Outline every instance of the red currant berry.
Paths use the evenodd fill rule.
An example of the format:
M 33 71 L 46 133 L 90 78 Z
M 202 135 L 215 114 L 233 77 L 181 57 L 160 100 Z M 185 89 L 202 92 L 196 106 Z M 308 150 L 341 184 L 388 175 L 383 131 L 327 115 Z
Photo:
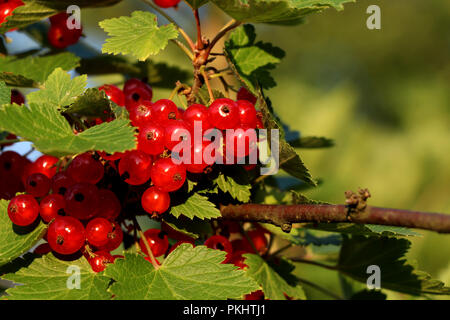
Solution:
M 237 100 L 244 100 L 248 101 L 254 105 L 256 103 L 257 99 L 257 98 L 244 87 L 241 87 L 238 91 L 237 96 Z
M 97 216 L 104 218 L 111 221 L 115 220 L 120 214 L 121 210 L 121 204 L 115 193 L 110 190 L 106 189 L 99 189 L 99 208 Z
M 245 264 L 245 257 L 243 257 L 243 254 L 247 253 L 246 251 L 242 250 L 238 251 L 233 252 L 229 261 L 229 263 L 233 264 L 239 268 L 240 269 L 244 269 L 245 267 L 249 267 Z
M 65 24 L 68 17 L 68 14 L 65 12 L 61 12 L 59 13 L 54 15 L 49 18 L 51 24 L 54 25 L 58 25 Z
M 39 198 L 44 196 L 48 194 L 50 190 L 51 185 L 51 181 L 48 177 L 43 174 L 39 173 L 34 173 L 28 177 L 25 187 L 26 192 L 31 195 Z
M 136 103 L 140 102 L 144 100 L 151 101 L 153 95 L 152 88 L 147 84 L 137 79 L 130 79 L 125 83 L 124 88 L 125 102 L 127 109 Z
M 12 90 L 11 91 L 11 104 L 16 103 L 14 104 L 21 105 L 25 103 L 25 98 L 18 90 L 14 89 Z
M 0 175 L 3 176 L 9 174 L 18 176 L 24 169 L 28 162 L 28 160 L 17 153 L 13 151 L 6 151 L 1 154 L 0 155 Z
M 250 128 L 256 128 L 257 123 L 257 119 L 256 110 L 253 104 L 245 100 L 238 100 L 237 102 L 239 109 L 240 121 L 241 127 Z
M 181 108 L 178 107 L 177 109 L 177 113 L 176 118 L 178 120 L 182 120 L 185 110 Z
M 5 21 L 7 17 L 12 15 L 14 10 L 18 7 L 24 5 L 24 4 L 22 1 L 18 0 L 10 0 L 0 4 L 0 25 Z
M 212 126 L 209 121 L 208 116 L 208 108 L 205 106 L 201 104 L 192 104 L 192 105 L 188 107 L 185 111 L 183 115 L 183 120 L 189 125 L 193 128 L 194 128 L 194 121 L 198 121 L 201 122 L 202 127 L 202 131 L 205 131 L 211 128 L 212 128 Z
M 268 242 L 266 236 L 265 237 L 266 232 L 262 229 L 255 229 L 247 232 L 247 234 L 252 241 L 258 253 L 263 254 L 267 251 L 268 247 Z
M 165 135 L 164 133 L 165 141 L 165 147 L 171 150 L 183 140 L 188 140 L 191 135 L 189 130 L 190 128 L 181 120 L 174 120 L 167 122 L 165 129 Z
M 116 152 L 112 154 L 111 154 L 101 151 L 102 152 L 98 152 L 99 156 L 105 160 L 110 161 L 115 161 L 120 159 L 126 154 L 121 152 Z
M 237 127 L 240 123 L 239 110 L 237 103 L 230 99 L 225 98 L 221 98 L 215 100 L 208 109 L 209 122 L 217 128 L 222 130 L 227 129 L 232 129 Z
M 243 158 L 253 152 L 257 152 L 257 135 L 255 129 L 238 127 L 233 134 L 227 134 L 226 139 L 224 150 L 225 154 L 224 155 L 228 159 L 232 154 L 228 155 L 227 152 L 231 152 L 229 148 L 233 147 L 232 151 L 235 159 Z M 233 162 L 225 162 L 228 163 L 235 163 Z
M 117 86 L 109 84 L 106 84 L 98 88 L 100 91 L 104 91 L 108 98 L 115 103 L 120 106 L 125 106 L 125 97 L 123 91 L 118 88 Z
M 59 194 L 64 196 L 69 187 L 70 187 L 76 183 L 66 172 L 57 172 L 52 178 L 52 190 L 54 194 Z
M 39 214 L 39 204 L 33 196 L 29 195 L 18 195 L 11 200 L 8 206 L 8 215 L 11 221 L 15 224 L 19 226 L 27 226 L 31 224 L 35 221 Z
M 228 263 L 231 258 L 231 255 L 233 251 L 232 245 L 228 239 L 220 235 L 216 235 L 209 237 L 204 243 L 208 248 L 218 250 L 225 251 L 227 254 L 225 260 L 221 263 Z
M 129 94 L 129 93 L 134 91 L 137 88 L 142 88 L 146 90 L 151 93 L 152 93 L 152 88 L 146 83 L 136 78 L 131 78 L 125 82 L 123 91 L 125 94 Z M 150 99 L 147 100 L 151 100 L 151 97 Z
M 76 183 L 70 187 L 67 191 L 64 196 L 66 203 L 66 213 L 70 216 L 74 217 L 80 220 L 85 220 L 89 219 L 93 217 L 98 213 L 99 207 L 99 194 L 98 190 L 96 186 L 88 183 Z
M 60 215 L 65 215 L 64 208 L 65 210 L 65 201 L 62 195 L 58 194 L 51 194 L 42 199 L 40 203 L 40 215 L 43 221 L 47 223 L 54 219 Z
M 152 106 L 152 118 L 155 123 L 159 123 L 163 125 L 164 125 L 170 120 L 175 120 L 177 115 L 178 109 L 176 105 L 171 100 L 167 99 L 160 99 L 155 102 Z
M 51 252 L 52 250 L 49 244 L 47 243 L 43 243 L 34 249 L 33 253 L 37 255 L 45 255 Z
M 144 236 L 145 236 L 154 256 L 158 257 L 164 254 L 167 250 L 169 246 L 168 236 L 162 231 L 158 229 L 150 229 L 144 232 Z M 148 251 L 143 240 L 141 238 L 139 243 L 141 250 L 148 256 Z
M 94 218 L 87 224 L 86 229 L 86 238 L 89 243 L 94 246 L 99 247 L 106 245 L 109 241 L 108 235 L 112 232 L 113 228 L 113 224 L 106 219 L 102 218 Z
M 209 141 L 202 141 L 202 144 L 200 144 L 194 143 L 194 144 L 191 148 L 191 160 L 189 164 L 185 164 L 186 169 L 188 172 L 195 173 L 203 173 L 206 168 L 213 163 L 207 163 L 205 159 L 204 158 L 204 151 L 207 146 L 212 143 Z M 212 157 L 215 158 L 213 153 Z
M 24 170 L 24 175 L 22 176 L 24 185 L 26 184 L 26 180 L 28 176 L 34 173 L 41 173 L 45 175 L 51 179 L 56 173 L 56 169 L 57 171 L 56 165 L 59 160 L 58 158 L 52 156 L 46 155 L 42 155 L 44 156 L 39 157 L 35 162 L 28 165 L 27 166 Z
M 169 208 L 170 204 L 170 197 L 168 193 L 160 190 L 155 187 L 149 187 L 144 193 L 141 198 L 141 203 L 143 208 L 147 213 L 151 214 L 155 213 L 160 214 L 164 213 Z
M 168 8 L 176 6 L 181 0 L 154 0 L 154 3 L 160 7 L 163 8 Z
M 133 126 L 139 127 L 147 123 L 151 120 L 151 116 L 152 104 L 150 101 L 146 100 L 140 100 L 140 101 L 136 103 L 132 103 L 128 108 L 129 113 L 129 117 Z
M 49 225 L 47 233 L 47 240 L 52 250 L 59 254 L 66 255 L 72 254 L 76 252 L 82 248 L 85 242 L 85 230 L 81 222 L 73 217 L 65 216 L 59 216 Z
M 59 49 L 63 49 L 67 47 L 76 43 L 82 34 L 82 29 L 68 29 L 66 25 L 53 25 L 49 28 L 48 35 L 48 40 L 50 44 L 54 47 Z
M 171 158 L 161 158 L 156 161 L 153 166 L 151 170 L 151 177 L 152 183 L 162 191 L 171 192 L 180 189 L 184 183 L 186 179 L 186 167 L 182 164 L 175 164 Z
M 100 161 L 94 159 L 91 154 L 87 153 L 83 153 L 75 157 L 68 167 L 67 170 L 68 175 L 76 182 L 82 182 L 86 183 L 95 184 L 99 182 L 103 178 L 104 174 L 104 168 Z
M 99 250 L 106 251 L 110 252 L 117 249 L 121 244 L 123 240 L 123 232 L 120 226 L 117 222 L 113 222 L 112 225 L 112 231 L 108 235 L 109 240 L 107 244 L 98 248 Z
M 152 160 L 150 156 L 142 151 L 138 150 L 134 150 L 129 152 L 120 160 L 119 165 L 119 173 L 126 183 L 133 185 L 141 185 L 148 181 L 150 177 L 152 164 Z
M 105 270 L 108 264 L 114 263 L 115 259 L 111 254 L 105 251 L 98 251 L 93 253 L 94 257 L 88 259 L 88 261 L 91 266 L 93 271 L 97 273 Z
M 245 295 L 244 299 L 247 300 L 264 300 L 265 296 L 263 291 L 262 290 L 258 290 L 249 294 Z
M 163 127 L 153 122 L 149 122 L 140 127 L 138 137 L 138 150 L 142 151 L 150 155 L 156 155 L 161 154 L 164 150 L 165 132 Z

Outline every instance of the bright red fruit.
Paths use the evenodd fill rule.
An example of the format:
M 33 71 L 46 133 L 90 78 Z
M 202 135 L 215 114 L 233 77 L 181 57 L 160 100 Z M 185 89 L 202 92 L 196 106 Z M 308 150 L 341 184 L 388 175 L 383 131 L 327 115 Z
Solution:
M 189 164 L 185 163 L 186 170 L 189 172 L 194 173 L 203 173 L 206 168 L 213 163 L 207 163 L 204 157 L 204 151 L 207 146 L 212 143 L 209 141 L 202 141 L 202 144 L 194 143 L 192 147 L 191 148 L 191 157 L 190 162 Z
M 145 230 L 144 234 L 151 249 L 154 256 L 158 257 L 164 254 L 167 250 L 169 246 L 168 236 L 162 231 L 158 229 L 150 229 L 146 231 Z M 149 255 L 143 239 L 140 239 L 140 242 L 139 242 L 141 250 L 147 255 Z
M 250 102 L 246 100 L 238 100 L 237 102 L 239 110 L 240 122 L 240 123 L 242 127 L 251 128 L 256 128 L 257 124 L 257 116 L 255 106 Z
M 62 195 L 58 194 L 50 194 L 41 200 L 40 205 L 40 210 L 39 212 L 41 217 L 44 222 L 48 223 L 52 220 L 60 215 L 64 215 L 65 201 Z
M 93 217 L 98 213 L 99 207 L 99 194 L 98 190 L 96 186 L 88 183 L 76 183 L 70 187 L 67 191 L 64 196 L 66 203 L 66 213 L 70 216 L 74 217 L 80 220 L 85 220 L 89 219 Z
M 10 16 L 13 14 L 13 10 L 14 10 L 18 7 L 24 5 L 24 4 L 22 1 L 18 0 L 10 0 L 0 4 L 0 26 L 6 19 L 6 17 Z
M 51 178 L 55 175 L 57 170 L 56 165 L 59 159 L 55 157 L 47 155 L 43 155 L 37 159 L 34 163 L 29 163 L 24 169 L 22 177 L 22 181 L 25 186 L 26 180 L 31 174 L 36 173 L 41 173 L 45 175 L 49 178 Z
M 30 162 L 25 158 L 23 157 L 19 154 L 13 151 L 6 151 L 0 154 L 0 174 L 3 176 L 8 174 L 17 175 L 21 174 L 21 173 L 24 169 L 24 167 Z
M 244 87 L 241 87 L 238 91 L 237 96 L 237 100 L 244 100 L 248 101 L 254 105 L 256 103 L 257 99 L 257 98 Z
M 154 0 L 154 3 L 160 7 L 163 8 L 168 8 L 176 6 L 181 0 Z
M 15 224 L 19 226 L 27 226 L 31 224 L 35 221 L 39 214 L 39 204 L 33 196 L 29 195 L 18 195 L 11 200 L 8 206 L 8 215 L 11 221 Z
M 152 183 L 162 191 L 171 192 L 179 189 L 184 183 L 186 179 L 186 167 L 182 164 L 175 164 L 171 158 L 161 158 L 156 161 L 153 166 L 151 170 L 151 177 Z
M 170 197 L 168 193 L 160 190 L 155 187 L 149 187 L 143 194 L 141 198 L 141 203 L 144 210 L 150 214 L 156 213 L 161 214 L 165 212 L 169 208 L 170 204 Z
M 83 183 L 97 184 L 103 177 L 104 175 L 104 168 L 100 161 L 94 159 L 91 154 L 87 153 L 83 153 L 75 157 L 68 167 L 67 170 L 68 175 L 76 182 Z
M 106 251 L 110 252 L 118 248 L 121 244 L 123 240 L 123 232 L 120 226 L 117 222 L 113 222 L 112 225 L 112 230 L 113 231 L 108 234 L 108 238 L 109 240 L 107 244 L 98 248 L 99 250 Z
M 138 150 L 142 151 L 150 155 L 156 155 L 161 154 L 164 150 L 165 136 L 165 132 L 163 127 L 153 122 L 148 122 L 140 127 L 138 137 Z
M 120 90 L 117 86 L 110 84 L 106 84 L 98 88 L 100 91 L 104 91 L 108 98 L 115 103 L 120 106 L 125 106 L 125 96 L 122 90 Z
M 129 115 L 132 125 L 138 127 L 145 124 L 151 120 L 152 113 L 151 110 L 152 102 L 147 100 L 141 100 L 140 102 L 134 103 L 128 106 Z
M 16 103 L 14 104 L 21 105 L 25 103 L 25 98 L 18 90 L 14 89 L 12 89 L 11 92 L 11 104 Z
M 221 263 L 228 263 L 231 258 L 231 255 L 233 251 L 232 245 L 228 239 L 220 235 L 213 235 L 206 240 L 204 244 L 209 248 L 224 251 L 227 253 L 225 260 Z
M 86 236 L 87 240 L 90 244 L 98 247 L 106 245 L 109 241 L 108 235 L 113 231 L 113 224 L 106 219 L 102 218 L 94 218 L 87 224 L 86 229 Z
M 183 120 L 179 120 L 168 121 L 166 126 L 164 135 L 165 139 L 165 147 L 171 150 L 178 144 L 183 140 L 188 140 L 191 134 L 190 133 L 189 128 Z
M 67 255 L 72 254 L 76 252 L 82 248 L 85 242 L 85 229 L 80 221 L 72 217 L 67 216 L 63 217 L 58 217 L 49 225 L 47 233 L 47 240 L 52 250 L 60 254 Z
M 139 185 L 143 184 L 148 181 L 150 177 L 152 164 L 152 160 L 150 156 L 142 151 L 138 150 L 134 150 L 129 152 L 120 160 L 119 165 L 119 173 L 126 183 L 133 185 Z
M 205 106 L 201 104 L 191 104 L 185 111 L 183 115 L 183 120 L 189 125 L 193 128 L 194 128 L 194 121 L 198 121 L 201 122 L 202 127 L 202 131 L 205 131 L 213 127 L 210 123 L 208 117 L 208 108 Z
M 127 80 L 124 86 L 124 90 L 123 90 L 125 97 L 125 102 L 127 109 L 136 103 L 140 102 L 144 100 L 151 101 L 153 94 L 151 86 L 135 78 Z
M 208 114 L 210 123 L 215 127 L 222 130 L 229 129 L 233 129 L 237 127 L 240 123 L 239 110 L 237 103 L 230 99 L 225 98 L 221 98 L 215 100 L 208 109 Z
M 159 123 L 163 125 L 164 125 L 170 120 L 175 120 L 177 115 L 178 109 L 174 102 L 168 99 L 161 99 L 152 104 L 152 118 L 155 123 Z
M 249 252 L 242 250 L 239 251 L 237 251 L 233 252 L 229 261 L 229 263 L 233 264 L 239 268 L 239 269 L 243 269 L 248 266 L 245 263 L 245 257 L 242 255 Z
M 48 194 L 50 190 L 51 186 L 51 181 L 48 177 L 41 173 L 34 173 L 27 178 L 27 181 L 25 187 L 26 192 L 31 195 L 39 198 L 44 196 Z
M 258 290 L 249 294 L 245 295 L 244 299 L 247 300 L 264 300 L 264 292 L 262 290 Z
M 110 190 L 106 189 L 99 189 L 99 207 L 97 216 L 112 221 L 118 217 L 121 211 L 121 204 L 115 193 Z
M 33 253 L 37 255 L 44 255 L 50 253 L 52 250 L 49 244 L 47 243 L 43 243 L 34 249 Z
M 82 34 L 82 27 L 78 29 L 78 28 L 69 29 L 67 25 L 67 20 L 69 16 L 66 12 L 62 12 L 50 18 L 51 26 L 48 32 L 48 39 L 50 44 L 56 48 L 62 49 L 74 44 L 78 41 Z
M 54 194 L 59 194 L 64 196 L 66 192 L 69 187 L 76 183 L 66 172 L 57 172 L 52 178 L 52 190 Z
M 93 271 L 98 273 L 105 270 L 108 264 L 114 263 L 115 259 L 111 254 L 105 251 L 98 251 L 93 253 L 94 257 L 88 259 L 88 261 L 91 266 Z

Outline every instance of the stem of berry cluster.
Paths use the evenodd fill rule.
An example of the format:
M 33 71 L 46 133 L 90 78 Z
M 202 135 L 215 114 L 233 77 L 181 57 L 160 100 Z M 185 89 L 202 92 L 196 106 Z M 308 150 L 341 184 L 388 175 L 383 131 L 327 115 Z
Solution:
M 372 224 L 413 228 L 428 230 L 440 233 L 450 233 L 450 214 L 444 214 L 404 210 L 367 206 L 363 210 L 354 211 L 350 205 L 343 205 L 307 204 L 284 205 L 248 204 L 241 205 L 229 205 L 221 207 L 222 218 L 241 221 L 270 223 L 281 227 L 283 231 L 289 232 L 293 223 L 303 223 L 307 222 L 318 223 L 345 223 Z

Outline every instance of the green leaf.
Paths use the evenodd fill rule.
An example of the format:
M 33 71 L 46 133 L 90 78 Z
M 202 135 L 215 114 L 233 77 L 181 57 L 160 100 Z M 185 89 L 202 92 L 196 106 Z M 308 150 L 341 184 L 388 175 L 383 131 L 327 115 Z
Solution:
M 328 204 L 328 203 L 311 199 L 300 193 L 294 190 L 290 190 L 292 197 L 292 204 Z
M 319 137 L 311 136 L 309 137 L 302 137 L 289 142 L 292 147 L 297 148 L 306 148 L 310 149 L 321 148 L 326 148 L 333 147 L 334 145 L 334 140 L 323 137 Z
M 284 294 L 286 294 L 290 297 L 298 299 L 305 299 L 305 294 L 301 286 L 297 283 L 293 283 L 293 278 L 284 274 L 283 277 L 259 255 L 251 254 L 244 254 L 245 259 L 246 257 L 245 263 L 248 267 L 246 271 L 249 277 L 253 279 L 261 286 L 266 298 L 273 300 L 285 300 L 287 299 Z M 281 266 L 282 268 L 286 266 Z
M 129 17 L 114 18 L 101 21 L 99 25 L 107 32 L 110 37 L 106 39 L 106 43 L 102 47 L 102 53 L 119 54 L 131 54 L 139 60 L 143 61 L 147 59 L 150 55 L 154 55 L 167 46 L 169 40 L 177 38 L 178 32 L 176 28 L 172 23 L 161 27 L 157 27 L 157 16 L 149 12 L 136 11 Z
M 302 18 L 309 14 L 321 11 L 332 7 L 338 10 L 343 10 L 343 3 L 355 2 L 355 0 L 229 0 L 225 1 L 221 0 L 212 0 L 213 3 L 229 15 L 238 21 L 260 23 L 268 23 L 286 25 L 298 24 L 302 22 Z
M 71 106 L 63 110 L 65 113 L 69 113 L 76 114 L 89 117 L 105 117 L 106 114 L 110 114 L 112 111 L 112 102 L 106 95 L 104 91 L 101 91 L 96 88 L 90 88 L 85 91 L 85 93 L 77 98 Z
M 443 282 L 432 279 L 430 275 L 424 272 L 415 270 L 414 267 L 408 264 L 404 256 L 410 247 L 411 242 L 405 239 L 387 238 L 370 238 L 362 236 L 354 236 L 350 237 L 344 237 L 343 243 L 336 268 L 344 274 L 358 281 L 365 283 L 370 275 L 367 272 L 367 267 L 374 264 L 380 268 L 381 284 L 382 288 L 415 295 L 430 294 L 450 294 L 450 287 L 445 287 Z
M 284 51 L 278 47 L 274 47 L 271 43 L 266 43 L 259 41 L 255 43 L 256 35 L 254 26 L 250 25 L 244 25 L 233 31 L 229 39 L 225 44 L 225 52 L 228 59 L 235 67 L 237 72 L 248 87 L 254 92 L 255 86 L 259 83 L 264 89 L 273 88 L 276 84 L 270 73 L 285 55 Z
M 69 5 L 77 5 L 81 7 L 99 7 L 113 5 L 121 1 L 119 0 L 99 0 L 95 1 L 89 0 L 60 0 L 56 1 L 52 0 L 27 0 L 24 5 L 17 8 L 13 11 L 13 15 L 7 17 L 5 22 L 0 26 L 0 34 L 3 34 L 13 28 L 21 28 L 47 18 L 55 14 L 66 10 Z
M 185 0 L 186 3 L 192 7 L 190 8 L 196 9 L 200 8 L 202 6 L 210 1 L 211 0 Z
M 9 104 L 11 100 L 11 89 L 9 89 L 3 81 L 0 81 L 0 105 L 7 104 Z
M 198 91 L 196 95 L 196 98 L 198 102 L 206 106 L 209 106 L 212 102 L 210 98 L 209 93 L 206 87 L 207 86 L 202 86 Z M 212 91 L 215 99 L 224 98 L 225 96 L 219 91 L 215 89 L 212 90 Z
M 214 203 L 210 202 L 206 196 L 199 195 L 198 193 L 193 193 L 195 194 L 190 195 L 184 203 L 171 207 L 170 214 L 178 218 L 179 216 L 183 215 L 191 219 L 196 217 L 202 220 L 216 218 L 221 217 L 220 211 L 216 207 Z
M 111 295 L 107 291 L 110 280 L 101 273 L 95 273 L 90 265 L 84 257 L 74 261 L 63 261 L 53 256 L 53 254 L 49 254 L 40 258 L 36 258 L 28 267 L 24 268 L 13 274 L 7 274 L 3 278 L 22 285 L 6 290 L 8 300 L 103 300 L 110 299 Z M 68 267 L 79 268 L 80 274 L 80 289 L 69 289 L 67 283 L 72 283 L 69 277 L 73 274 Z
M 218 185 L 219 189 L 225 193 L 230 193 L 231 197 L 241 202 L 246 203 L 250 201 L 251 193 L 251 186 L 245 173 L 246 172 L 241 172 L 244 174 L 236 175 L 232 176 L 222 173 L 213 181 Z
M 44 83 L 48 77 L 56 68 L 60 68 L 66 71 L 73 69 L 79 65 L 79 58 L 73 54 L 68 52 L 58 54 L 40 57 L 27 56 L 27 57 L 21 59 L 11 56 L 0 57 L 0 70 L 2 70 L 1 77 L 4 81 L 10 85 L 28 87 L 35 86 L 39 83 Z M 19 81 L 16 79 L 22 79 Z
M 0 266 L 5 265 L 29 250 L 44 236 L 46 228 L 46 224 L 39 223 L 38 227 L 34 226 L 33 230 L 29 230 L 29 228 L 20 227 L 13 225 L 7 213 L 7 208 L 10 201 L 0 200 Z
M 166 215 L 163 217 L 163 221 L 175 230 L 184 234 L 194 239 L 198 239 L 201 235 L 205 235 L 212 234 L 213 232 L 210 221 L 205 220 L 201 220 L 197 218 L 192 219 L 186 218 L 182 216 L 177 218 L 171 215 Z
M 416 236 L 420 236 L 422 235 L 405 227 L 385 226 L 381 225 L 377 225 L 365 224 L 366 225 L 347 223 L 308 223 L 301 225 L 305 228 L 318 230 L 332 232 L 336 232 L 344 234 L 361 235 L 377 237 L 393 237 Z
M 109 291 L 115 295 L 115 299 L 122 300 L 204 300 L 212 299 L 217 300 L 236 299 L 257 289 L 257 285 L 244 272 L 229 264 L 220 263 L 225 259 L 225 253 L 219 250 L 213 250 L 203 246 L 198 246 L 194 248 L 189 244 L 182 244 L 173 251 L 157 270 L 147 261 L 143 257 L 136 254 L 125 253 L 125 259 L 119 259 L 105 270 L 105 274 L 115 280 Z M 133 270 L 133 276 L 130 278 L 130 270 Z

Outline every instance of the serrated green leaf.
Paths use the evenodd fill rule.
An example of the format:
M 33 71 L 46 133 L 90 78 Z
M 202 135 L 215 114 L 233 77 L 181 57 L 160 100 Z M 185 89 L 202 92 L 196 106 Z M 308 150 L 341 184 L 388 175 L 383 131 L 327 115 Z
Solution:
M 6 86 L 5 82 L 1 81 L 0 82 L 0 105 L 5 104 L 9 104 L 11 99 L 11 89 L 10 89 Z
M 119 0 L 100 0 L 96 1 L 88 0 L 60 0 L 56 1 L 52 0 L 30 0 L 24 1 L 25 5 L 17 7 L 13 12 L 13 15 L 7 17 L 5 22 L 0 26 L 0 34 L 3 34 L 13 28 L 21 28 L 44 19 L 62 11 L 64 11 L 71 5 L 77 5 L 81 7 L 99 7 L 112 5 L 121 1 Z
M 194 9 L 197 9 L 209 2 L 211 0 L 185 0 L 186 3 Z
M 348 276 L 365 284 L 369 276 L 367 272 L 367 267 L 374 264 L 380 268 L 381 286 L 383 288 L 415 295 L 430 294 L 450 294 L 450 288 L 445 286 L 442 282 L 432 279 L 430 275 L 424 272 L 415 270 L 414 267 L 408 264 L 404 256 L 410 247 L 411 242 L 405 239 L 387 238 L 373 238 L 361 236 L 354 236 L 350 237 L 344 237 L 344 239 L 336 269 Z
M 225 50 L 226 56 L 236 69 L 241 78 L 252 91 L 255 91 L 255 87 L 258 83 L 263 89 L 268 89 L 272 87 L 276 84 L 270 73 L 285 55 L 283 50 L 274 46 L 270 43 L 265 43 L 261 41 L 255 42 L 256 35 L 254 26 L 248 24 L 238 28 L 232 32 L 230 38 L 225 44 Z
M 143 61 L 147 59 L 150 55 L 154 55 L 167 46 L 169 40 L 174 39 L 178 37 L 178 31 L 172 23 L 158 28 L 156 15 L 149 12 L 136 11 L 129 17 L 114 18 L 101 21 L 99 25 L 107 32 L 109 36 L 102 48 L 102 53 L 119 54 L 131 54 L 139 60 Z
M 205 300 L 211 299 L 220 300 L 238 298 L 257 289 L 257 285 L 244 272 L 229 264 L 220 263 L 225 259 L 225 253 L 219 250 L 213 250 L 203 246 L 198 246 L 194 248 L 189 244 L 182 244 L 173 251 L 157 270 L 147 261 L 143 257 L 136 254 L 125 253 L 125 259 L 120 259 L 106 269 L 105 274 L 115 280 L 109 291 L 115 295 L 115 299 L 122 300 Z M 130 270 L 133 270 L 133 276 L 130 278 Z
M 194 239 L 198 239 L 201 236 L 212 234 L 213 232 L 210 221 L 205 220 L 201 220 L 197 218 L 192 219 L 181 217 L 176 218 L 171 215 L 167 215 L 163 217 L 163 221 L 175 230 L 184 234 Z
M 306 297 L 302 288 L 298 283 L 289 283 L 262 258 L 261 256 L 253 254 L 244 254 L 245 259 L 245 263 L 248 267 L 245 272 L 261 286 L 266 298 L 273 300 L 287 300 L 285 293 L 290 297 L 298 299 L 305 299 Z M 289 278 L 291 282 L 292 278 L 290 276 Z M 286 274 L 284 277 L 288 277 Z
M 198 91 L 196 95 L 196 100 L 197 98 L 198 103 L 202 104 L 206 106 L 209 106 L 212 102 L 210 98 L 209 93 L 205 85 L 198 90 Z M 220 91 L 213 89 L 212 91 L 215 99 L 223 98 L 225 97 Z
M 198 193 L 193 193 L 195 194 L 190 195 L 184 203 L 171 207 L 170 212 L 173 216 L 178 217 L 181 215 L 183 215 L 191 219 L 196 217 L 202 220 L 205 219 L 209 219 L 221 217 L 220 211 L 216 207 L 214 203 L 210 202 L 206 196 L 199 195 Z
M 110 114 L 112 110 L 112 102 L 106 95 L 104 91 L 101 91 L 96 88 L 89 88 L 72 103 L 69 107 L 64 109 L 64 113 L 69 113 L 76 114 L 89 117 L 105 117 L 105 113 Z
M 251 193 L 251 186 L 247 179 L 245 175 L 237 175 L 233 177 L 228 175 L 221 173 L 214 181 L 222 192 L 230 194 L 233 198 L 241 202 L 246 203 L 250 201 Z
M 56 68 L 60 68 L 66 71 L 73 69 L 79 65 L 79 58 L 73 54 L 68 52 L 58 54 L 40 57 L 28 56 L 24 58 L 18 58 L 11 56 L 0 57 L 0 66 L 1 76 L 6 83 L 16 86 L 36 86 L 36 83 L 44 83 L 48 77 Z M 19 81 L 16 79 L 22 79 Z
M 364 224 L 366 225 L 347 223 L 308 223 L 301 225 L 305 228 L 318 230 L 332 232 L 336 232 L 344 234 L 361 235 L 377 237 L 392 237 L 415 236 L 420 236 L 422 235 L 412 230 L 405 227 L 388 226 L 378 225 Z
M 15 87 L 30 87 L 28 88 L 35 87 L 35 88 L 39 87 L 39 84 L 32 80 L 20 75 L 16 75 L 10 72 L 0 72 L 0 81 L 4 81 L 7 85 Z
M 7 274 L 3 278 L 22 285 L 6 290 L 8 300 L 103 300 L 110 299 L 111 295 L 107 291 L 110 279 L 101 273 L 95 273 L 90 265 L 84 257 L 74 261 L 63 261 L 53 256 L 53 254 L 49 254 L 40 258 L 36 258 L 28 267 L 24 268 L 13 274 Z M 80 289 L 69 289 L 67 284 L 72 273 L 67 271 L 69 267 L 75 267 L 79 268 L 80 274 Z
M 318 137 L 312 136 L 310 137 L 302 137 L 289 142 L 292 147 L 297 148 L 306 148 L 310 149 L 321 148 L 326 148 L 333 147 L 334 145 L 334 140 L 323 137 Z
M 319 12 L 325 9 L 333 7 L 338 10 L 343 10 L 343 3 L 355 2 L 355 0 L 229 0 L 225 1 L 221 0 L 212 0 L 213 3 L 229 15 L 238 21 L 260 23 L 266 23 L 286 25 L 291 25 L 300 23 L 305 16 L 312 13 Z
M 16 258 L 30 250 L 45 234 L 46 227 L 43 223 L 39 223 L 39 225 L 32 230 L 28 230 L 29 228 L 20 227 L 16 226 L 11 222 L 7 213 L 7 208 L 10 201 L 0 200 L 0 267 L 10 262 Z

